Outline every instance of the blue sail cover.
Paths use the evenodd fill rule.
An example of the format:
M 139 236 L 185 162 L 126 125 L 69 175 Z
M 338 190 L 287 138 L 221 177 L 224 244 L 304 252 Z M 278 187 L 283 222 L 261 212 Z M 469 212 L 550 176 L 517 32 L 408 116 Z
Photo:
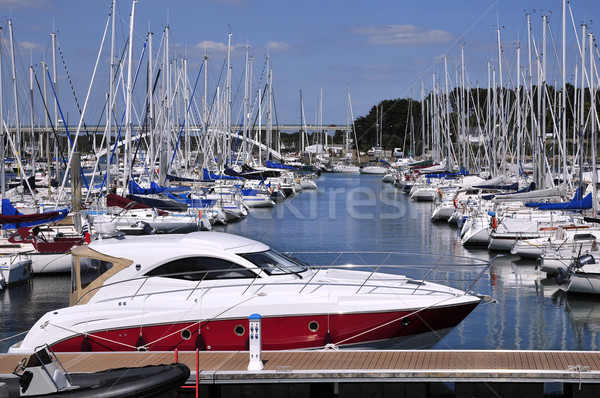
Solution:
M 16 229 L 22 227 L 31 227 L 42 224 L 54 222 L 62 219 L 66 217 L 70 210 L 69 208 L 58 211 L 46 212 L 47 213 L 24 214 L 17 211 L 12 204 L 9 199 L 2 199 L 2 213 L 0 216 L 0 221 L 2 221 L 2 229 Z
M 295 167 L 290 166 L 282 164 L 269 161 L 266 161 L 266 166 L 270 168 L 280 169 L 297 170 L 297 168 Z
M 549 204 L 563 205 L 574 202 L 582 200 L 583 192 L 583 187 L 579 186 L 576 190 L 574 196 L 572 200 L 568 202 L 558 203 L 536 202 L 531 202 L 525 203 L 526 208 L 527 207 L 535 207 L 541 209 L 543 209 L 539 206 L 543 206 Z M 584 200 L 588 198 L 587 197 L 583 199 Z M 591 206 L 587 208 L 591 208 L 593 206 Z M 551 209 L 547 209 L 545 210 L 549 210 Z M 564 209 L 567 210 L 569 209 Z
M 593 203 L 592 192 L 585 197 L 586 198 L 580 199 L 574 199 L 568 202 L 560 203 L 547 203 L 539 205 L 537 209 L 544 210 L 582 210 L 589 209 L 593 207 Z
M 206 180 L 217 180 L 221 179 L 232 180 L 238 180 L 242 178 L 240 177 L 235 177 L 221 174 L 217 174 L 209 172 L 207 169 L 203 169 L 203 179 Z
M 185 194 L 180 194 L 176 196 L 166 191 L 165 195 L 171 199 L 175 200 L 183 204 L 186 204 L 188 208 L 205 208 L 215 206 L 217 202 L 217 199 L 194 198 L 190 198 Z
M 189 187 L 160 187 L 157 183 L 153 182 L 150 183 L 150 188 L 141 188 L 135 181 L 131 180 L 129 183 L 129 193 L 135 195 L 142 195 L 159 194 L 167 191 L 174 192 L 188 191 L 192 189 Z

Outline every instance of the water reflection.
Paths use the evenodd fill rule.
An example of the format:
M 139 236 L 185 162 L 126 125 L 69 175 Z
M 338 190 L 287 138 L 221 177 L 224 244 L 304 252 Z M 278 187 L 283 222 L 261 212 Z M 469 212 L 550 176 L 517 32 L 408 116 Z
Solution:
M 565 313 L 570 321 L 571 332 L 579 350 L 598 350 L 600 347 L 600 303 L 597 298 L 569 294 L 561 289 L 557 289 L 552 296 L 552 302 Z
M 303 192 L 271 209 L 253 209 L 244 221 L 215 229 L 257 239 L 282 252 L 376 252 L 375 259 L 356 254 L 340 257 L 336 254 L 316 262 L 312 258 L 304 259 L 313 264 L 402 264 L 401 272 L 412 278 L 424 278 L 466 290 L 485 268 L 476 262 L 448 256 L 461 256 L 489 261 L 496 256 L 483 249 L 466 249 L 461 246 L 457 228 L 446 223 L 431 223 L 432 203 L 413 202 L 401 192 L 381 183 L 379 176 L 324 175 L 318 180 L 319 190 Z M 492 296 L 497 302 L 481 304 L 458 326 L 434 347 L 440 349 L 512 349 L 553 350 L 600 350 L 600 299 L 568 296 L 550 279 L 535 269 L 535 262 L 508 255 L 498 257 L 472 288 L 473 292 Z M 69 277 L 47 278 L 36 276 L 32 284 L 12 287 L 0 294 L 0 339 L 27 330 L 44 312 L 68 305 Z M 403 252 L 399 257 L 387 257 L 387 252 Z M 0 351 L 4 351 L 12 341 L 0 344 Z M 431 266 L 437 264 L 435 270 L 429 274 Z

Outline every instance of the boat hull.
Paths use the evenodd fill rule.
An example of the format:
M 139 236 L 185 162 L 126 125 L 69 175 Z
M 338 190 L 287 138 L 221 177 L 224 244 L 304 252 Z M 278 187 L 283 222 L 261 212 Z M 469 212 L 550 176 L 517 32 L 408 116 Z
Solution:
M 479 301 L 472 300 L 458 305 L 444 306 L 415 310 L 346 314 L 328 314 L 274 317 L 262 317 L 262 349 L 267 350 L 311 349 L 322 348 L 329 342 L 341 346 L 368 348 L 396 347 L 400 345 L 404 348 L 421 348 L 425 344 L 430 346 L 436 343 L 430 339 L 435 332 L 455 327 L 476 307 Z M 144 350 L 157 351 L 188 350 L 235 351 L 248 350 L 248 318 L 220 319 L 207 322 L 190 321 L 128 327 L 101 331 L 88 331 L 86 335 L 76 334 L 57 342 L 46 341 L 55 352 L 106 351 L 135 351 L 142 345 Z M 419 347 L 409 347 L 411 341 Z M 19 352 L 17 347 L 10 352 Z
M 567 288 L 567 292 L 571 293 L 586 294 L 592 294 L 596 295 L 600 294 L 600 274 L 596 273 L 577 272 L 570 276 L 570 280 Z

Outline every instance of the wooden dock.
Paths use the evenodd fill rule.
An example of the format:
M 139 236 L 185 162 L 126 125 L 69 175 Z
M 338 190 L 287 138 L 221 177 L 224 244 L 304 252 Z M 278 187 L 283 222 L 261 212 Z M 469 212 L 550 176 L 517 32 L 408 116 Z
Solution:
M 280 383 L 299 384 L 330 383 L 332 387 L 339 389 L 335 396 L 355 396 L 341 393 L 340 386 L 369 383 L 382 384 L 397 383 L 427 386 L 433 383 L 455 383 L 462 391 L 480 387 L 486 390 L 492 385 L 511 385 L 530 386 L 529 391 L 536 385 L 543 395 L 547 385 L 561 385 L 561 389 L 572 389 L 576 391 L 600 392 L 600 352 L 578 351 L 476 351 L 472 350 L 450 351 L 427 350 L 377 351 L 270 351 L 262 353 L 264 370 L 248 372 L 249 352 L 198 352 L 198 381 L 200 385 L 269 384 Z M 90 372 L 119 367 L 132 367 L 175 362 L 185 363 L 193 372 L 188 384 L 194 384 L 196 377 L 196 352 L 135 352 L 131 353 L 61 353 L 57 355 L 67 370 L 73 372 Z M 0 374 L 12 372 L 22 356 L 6 354 L 0 354 Z M 535 393 L 527 392 L 528 397 L 535 397 Z

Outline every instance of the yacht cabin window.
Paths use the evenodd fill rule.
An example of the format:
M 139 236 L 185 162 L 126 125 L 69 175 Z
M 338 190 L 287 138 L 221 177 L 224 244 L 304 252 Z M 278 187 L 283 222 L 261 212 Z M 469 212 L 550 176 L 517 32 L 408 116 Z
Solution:
M 244 253 L 238 254 L 242 257 L 256 265 L 269 275 L 296 274 L 306 271 L 308 269 L 299 263 L 299 261 L 273 250 L 267 250 L 269 251 L 250 253 Z
M 80 263 L 81 289 L 85 288 L 91 283 L 103 274 L 113 267 L 113 263 L 93 258 L 81 257 L 80 260 Z
M 145 276 L 156 276 L 195 281 L 204 280 L 227 279 L 255 278 L 256 274 L 252 271 L 236 263 L 227 260 L 211 257 L 187 257 L 171 261 L 160 266 L 146 273 Z

